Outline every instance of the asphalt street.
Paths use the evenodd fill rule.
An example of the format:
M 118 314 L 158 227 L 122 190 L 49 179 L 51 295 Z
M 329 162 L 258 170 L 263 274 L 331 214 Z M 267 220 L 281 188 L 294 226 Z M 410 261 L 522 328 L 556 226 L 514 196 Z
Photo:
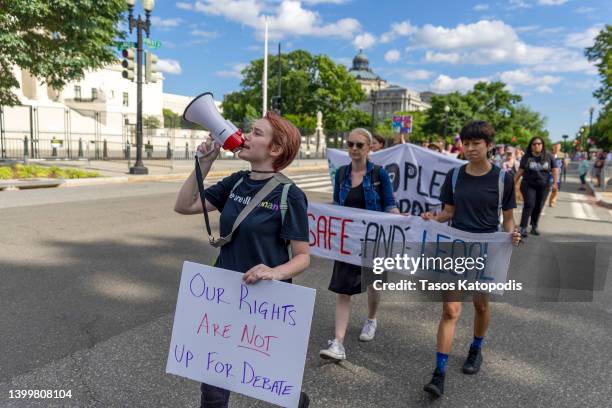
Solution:
M 181 267 L 184 260 L 210 264 L 217 254 L 207 243 L 201 215 L 181 216 L 172 211 L 179 182 L 153 182 L 58 189 L 0 192 L 0 345 L 0 407 L 196 407 L 199 403 L 199 383 L 167 374 L 165 369 Z M 333 262 L 312 257 L 310 268 L 293 282 L 318 290 L 302 389 L 311 396 L 311 407 L 612 407 L 612 272 L 610 268 L 612 211 L 595 206 L 591 198 L 576 189 L 575 179 L 569 178 L 555 208 L 547 208 L 541 222 L 542 237 L 532 237 L 513 253 L 509 278 L 524 281 L 527 290 L 501 298 L 492 307 L 492 323 L 484 345 L 484 366 L 477 376 L 465 376 L 459 371 L 470 343 L 473 312 L 466 302 L 449 359 L 445 397 L 433 402 L 421 389 L 430 377 L 434 362 L 436 329 L 442 305 L 398 293 L 384 293 L 378 319 L 379 327 L 375 341 L 363 344 L 357 340 L 366 309 L 365 296 L 354 296 L 353 312 L 345 344 L 348 360 L 340 364 L 322 362 L 317 353 L 333 337 L 335 296 L 327 290 Z M 9 400 L 9 391 L 20 389 L 72 390 L 72 398 L 59 400 Z M 313 174 L 313 180 L 301 178 L 310 201 L 330 201 L 329 189 L 320 183 L 321 174 Z M 230 407 L 261 407 L 270 405 L 233 394 Z M 583 280 L 567 283 L 573 273 Z

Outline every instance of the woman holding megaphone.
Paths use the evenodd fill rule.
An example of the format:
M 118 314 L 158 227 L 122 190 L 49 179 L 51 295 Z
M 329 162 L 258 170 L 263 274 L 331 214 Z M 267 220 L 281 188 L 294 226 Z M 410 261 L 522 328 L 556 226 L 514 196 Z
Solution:
M 268 112 L 265 117 L 254 122 L 251 132 L 244 135 L 229 122 L 222 118 L 211 103 L 213 95 L 204 94 L 194 100 L 186 109 L 184 117 L 208 128 L 215 141 L 209 139 L 198 147 L 198 161 L 195 171 L 190 174 L 177 195 L 175 211 L 181 214 L 197 214 L 220 210 L 219 230 L 222 238 L 214 240 L 209 229 L 209 239 L 212 245 L 221 249 L 214 266 L 244 273 L 243 282 L 253 284 L 260 280 L 281 280 L 290 283 L 292 278 L 305 270 L 309 265 L 309 241 L 306 196 L 297 186 L 279 172 L 292 162 L 299 150 L 301 135 L 295 126 L 274 112 Z M 238 151 L 238 157 L 250 163 L 251 171 L 238 171 L 206 189 L 198 187 L 198 179 L 204 179 L 218 156 L 221 143 L 229 150 Z M 211 408 L 227 407 L 231 391 L 206 384 L 201 384 L 201 407 Z M 302 392 L 299 407 L 308 407 L 308 397 Z

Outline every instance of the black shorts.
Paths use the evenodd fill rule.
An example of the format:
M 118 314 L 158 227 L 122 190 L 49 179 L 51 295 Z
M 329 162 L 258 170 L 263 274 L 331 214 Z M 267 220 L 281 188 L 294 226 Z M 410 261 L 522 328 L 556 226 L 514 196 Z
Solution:
M 353 295 L 366 292 L 368 286 L 374 282 L 374 280 L 381 280 L 386 281 L 386 273 L 379 275 L 375 275 L 371 268 L 364 268 L 360 266 L 338 261 L 334 262 L 333 272 L 329 286 L 329 290 L 335 293 L 349 295 Z

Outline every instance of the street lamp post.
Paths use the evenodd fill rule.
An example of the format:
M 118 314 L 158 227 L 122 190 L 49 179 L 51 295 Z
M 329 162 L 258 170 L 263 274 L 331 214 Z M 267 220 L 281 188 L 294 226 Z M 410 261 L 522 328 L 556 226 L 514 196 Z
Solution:
M 450 107 L 447 105 L 445 105 L 444 110 L 445 114 L 444 129 L 443 136 L 445 140 L 447 135 L 447 130 L 448 114 L 450 111 Z M 445 142 L 446 144 L 446 141 Z
M 589 124 L 588 139 L 591 139 L 592 137 L 592 124 L 593 114 L 595 107 L 593 106 L 592 105 L 589 109 Z
M 377 95 L 377 91 L 373 90 L 370 90 L 370 94 L 372 102 L 371 121 L 371 127 L 373 133 L 375 131 L 374 130 L 376 122 L 375 114 Z
M 146 33 L 147 38 L 149 38 L 151 25 L 150 16 L 155 4 L 155 0 L 142 0 L 143 7 L 145 11 L 146 18 L 143 22 L 140 13 L 137 18 L 133 18 L 133 10 L 137 0 L 127 0 L 129 15 L 128 15 L 130 35 L 135 28 L 137 35 L 137 64 L 136 69 L 137 73 L 136 77 L 137 85 L 137 103 L 136 126 L 137 152 L 135 165 L 130 168 L 130 174 L 148 174 L 148 169 L 143 165 L 142 158 L 143 133 L 142 122 L 142 74 L 143 52 L 143 45 L 142 30 Z
M 563 134 L 565 135 L 562 135 L 563 141 L 564 139 L 563 146 L 564 151 L 566 154 L 568 150 L 567 147 L 567 140 L 569 136 L 567 134 Z

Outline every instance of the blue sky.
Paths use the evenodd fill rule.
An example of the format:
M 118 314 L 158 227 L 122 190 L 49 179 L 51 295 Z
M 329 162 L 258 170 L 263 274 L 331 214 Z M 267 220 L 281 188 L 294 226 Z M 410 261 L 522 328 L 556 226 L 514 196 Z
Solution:
M 573 135 L 581 124 L 588 121 L 588 108 L 597 105 L 591 92 L 600 85 L 597 72 L 583 57 L 583 51 L 604 24 L 612 21 L 612 7 L 604 0 L 577 0 L 419 1 L 304 0 L 300 1 L 260 0 L 218 0 L 180 1 L 158 0 L 153 15 L 152 38 L 163 41 L 158 53 L 161 60 L 159 65 L 165 76 L 164 92 L 192 95 L 211 90 L 220 101 L 224 94 L 239 89 L 240 69 L 263 54 L 263 17 L 268 16 L 270 35 L 270 51 L 275 52 L 279 40 L 284 50 L 305 49 L 314 54 L 327 54 L 336 61 L 350 66 L 353 57 L 361 46 L 369 58 L 371 68 L 390 82 L 422 91 L 446 92 L 470 89 L 477 80 L 503 80 L 515 92 L 523 96 L 524 102 L 548 118 L 547 126 L 553 140 L 559 140 L 562 134 Z

